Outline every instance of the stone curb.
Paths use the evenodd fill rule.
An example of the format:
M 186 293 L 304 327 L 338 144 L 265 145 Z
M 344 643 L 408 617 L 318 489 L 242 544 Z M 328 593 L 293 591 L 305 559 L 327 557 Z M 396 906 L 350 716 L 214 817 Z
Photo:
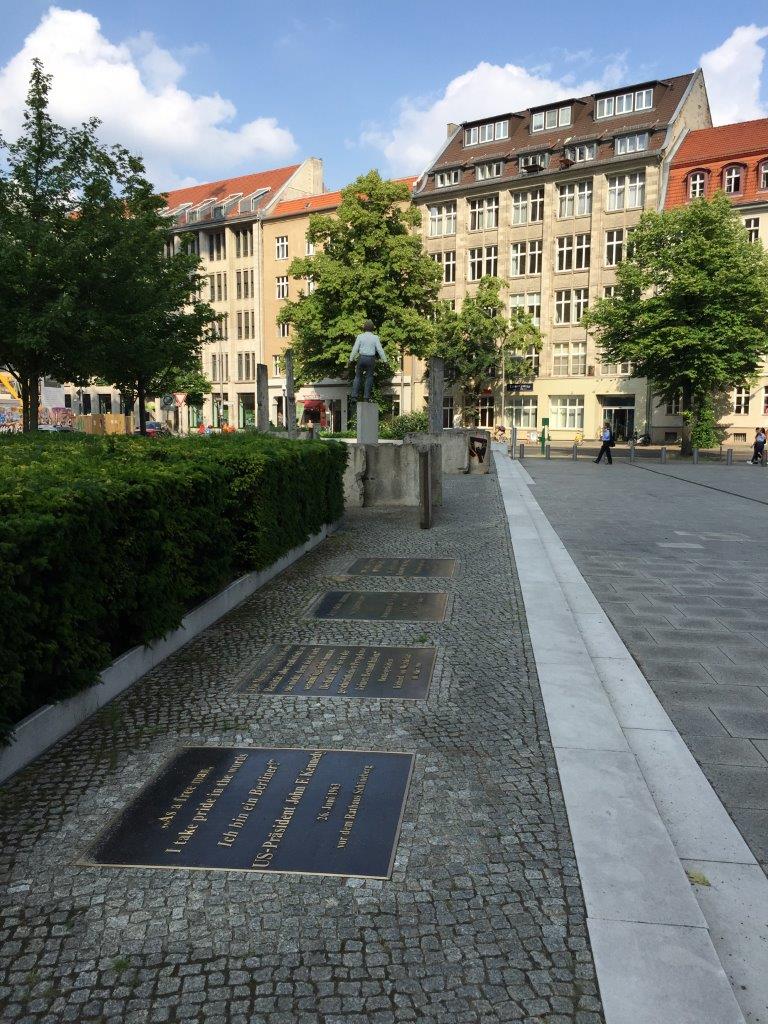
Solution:
M 340 521 L 323 528 L 302 545 L 295 547 L 266 569 L 240 577 L 184 617 L 180 627 L 146 646 L 139 646 L 127 651 L 101 672 L 98 682 L 88 689 L 56 704 L 45 705 L 19 723 L 10 746 L 0 748 L 0 784 L 25 767 L 100 709 L 135 683 L 144 675 L 250 596 L 318 545 L 337 529 Z

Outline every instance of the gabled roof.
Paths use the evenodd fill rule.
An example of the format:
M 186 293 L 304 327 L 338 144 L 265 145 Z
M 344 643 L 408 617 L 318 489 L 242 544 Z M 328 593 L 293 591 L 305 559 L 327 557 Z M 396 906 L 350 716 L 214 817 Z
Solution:
M 269 219 L 321 212 L 337 208 L 341 201 L 341 191 L 333 191 L 289 200 L 279 203 L 269 214 Z M 417 178 L 416 176 L 394 179 L 397 183 L 404 183 L 412 190 Z
M 715 161 L 760 153 L 768 156 L 768 118 L 754 120 L 691 131 L 682 142 L 672 162 L 673 167 L 701 162 Z
M 167 204 L 169 211 L 174 211 L 184 204 L 190 204 L 194 208 L 207 201 L 219 202 L 240 193 L 244 198 L 263 189 L 267 189 L 257 206 L 258 210 L 299 168 L 299 164 L 193 186 L 186 188 L 169 191 L 167 195 Z M 224 218 L 240 214 L 239 203 L 235 201 L 231 209 L 227 212 Z

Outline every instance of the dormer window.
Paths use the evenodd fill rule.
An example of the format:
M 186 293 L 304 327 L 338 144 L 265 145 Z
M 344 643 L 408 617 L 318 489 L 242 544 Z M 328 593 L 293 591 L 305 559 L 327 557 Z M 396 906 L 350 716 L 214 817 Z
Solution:
M 768 161 L 764 161 L 759 165 L 758 172 L 759 190 L 768 190 Z
M 704 171 L 696 171 L 689 175 L 688 194 L 690 199 L 699 198 L 705 196 L 706 186 L 706 175 Z
M 501 121 L 491 122 L 465 129 L 464 138 L 464 142 L 465 146 L 477 145 L 505 139 L 509 137 L 509 123 L 507 119 Z
M 554 108 L 546 111 L 539 111 L 532 114 L 531 123 L 531 131 L 536 132 L 569 126 L 572 121 L 572 113 L 570 105 L 558 108 Z
M 653 88 L 648 88 L 615 96 L 603 97 L 597 100 L 595 110 L 595 117 L 599 119 L 652 109 L 653 105 Z
M 743 168 L 739 165 L 733 165 L 726 168 L 723 173 L 723 185 L 725 193 L 732 195 L 742 193 Z
M 617 155 L 622 155 L 629 154 L 646 150 L 648 147 L 649 134 L 645 132 L 628 135 L 620 136 L 615 139 L 615 151 Z
M 519 166 L 520 170 L 534 172 L 546 168 L 548 164 L 548 158 L 549 154 L 545 152 L 525 154 L 519 158 Z
M 476 167 L 476 180 L 479 181 L 501 176 L 503 172 L 503 161 L 495 161 L 490 163 L 481 164 Z
M 565 148 L 565 154 L 567 159 L 573 162 L 583 162 L 595 159 L 597 154 L 597 142 L 591 142 Z
M 459 183 L 460 177 L 460 171 L 457 167 L 446 171 L 437 172 L 435 176 L 435 188 L 441 188 L 451 186 Z

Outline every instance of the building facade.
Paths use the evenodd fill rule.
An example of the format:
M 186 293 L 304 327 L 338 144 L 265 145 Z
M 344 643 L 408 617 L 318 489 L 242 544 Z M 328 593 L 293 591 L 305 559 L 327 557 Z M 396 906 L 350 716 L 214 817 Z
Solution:
M 668 208 L 684 205 L 699 197 L 710 197 L 719 190 L 727 195 L 753 242 L 768 245 L 768 118 L 751 121 L 690 131 L 682 138 L 672 155 L 664 205 Z M 768 418 L 768 365 L 764 365 L 758 379 L 733 389 L 728 397 L 730 407 L 719 422 L 726 440 L 732 443 L 751 443 L 757 427 L 766 425 Z M 657 407 L 654 418 L 655 432 L 661 441 L 678 436 L 682 426 L 678 403 L 663 403 Z
M 598 436 L 603 420 L 610 420 L 619 438 L 645 429 L 651 413 L 647 383 L 632 376 L 632 366 L 603 364 L 595 342 L 578 322 L 591 301 L 610 293 L 631 232 L 644 209 L 661 209 L 669 165 L 668 156 L 682 132 L 712 124 L 702 72 L 650 82 L 448 127 L 446 144 L 414 188 L 414 200 L 422 209 L 422 227 L 425 249 L 443 268 L 442 298 L 459 307 L 484 275 L 496 275 L 507 283 L 509 307 L 526 309 L 543 334 L 541 353 L 530 355 L 536 374 L 531 391 L 511 390 L 502 379 L 480 399 L 480 426 L 502 425 L 536 436 L 546 421 L 553 441 Z M 444 425 L 460 421 L 460 394 L 446 394 Z

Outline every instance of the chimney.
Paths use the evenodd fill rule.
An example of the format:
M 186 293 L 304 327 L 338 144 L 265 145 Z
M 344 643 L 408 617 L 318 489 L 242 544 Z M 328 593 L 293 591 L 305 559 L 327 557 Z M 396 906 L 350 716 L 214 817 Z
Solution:
M 454 134 L 460 125 L 453 123 L 447 123 L 447 138 L 450 139 L 453 134 Z

